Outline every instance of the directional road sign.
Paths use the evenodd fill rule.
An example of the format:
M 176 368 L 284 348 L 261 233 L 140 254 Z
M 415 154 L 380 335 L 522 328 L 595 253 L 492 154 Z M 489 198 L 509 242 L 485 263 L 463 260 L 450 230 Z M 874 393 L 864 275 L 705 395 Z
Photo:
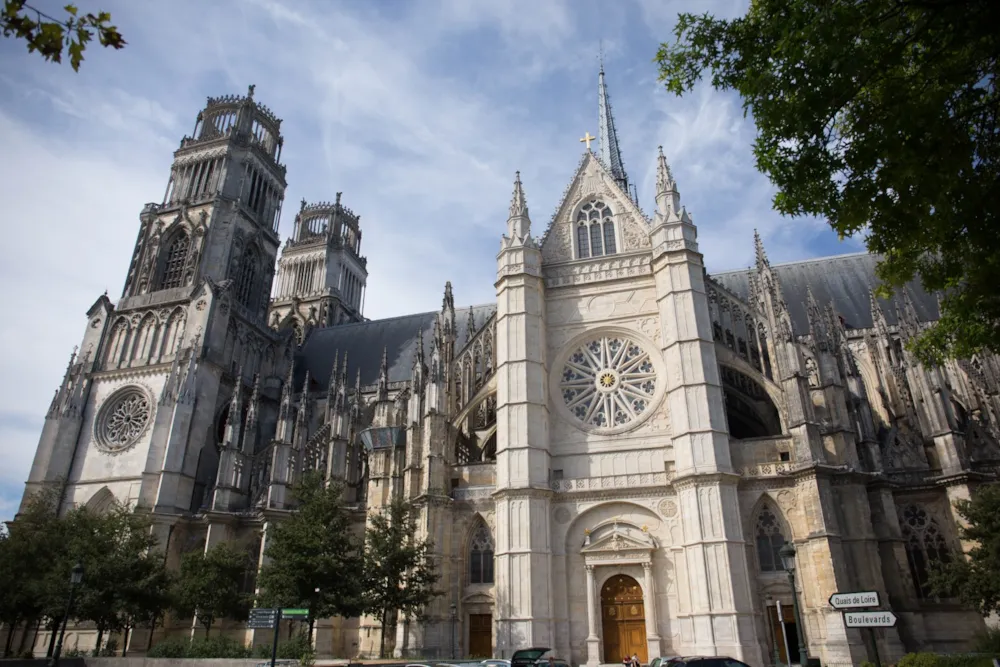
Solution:
M 309 610 L 300 608 L 286 608 L 281 610 L 282 619 L 308 620 Z
M 249 629 L 269 629 L 274 628 L 278 618 L 278 609 L 256 608 L 250 611 L 248 622 Z
M 880 604 L 878 591 L 864 591 L 863 592 L 841 593 L 834 593 L 829 599 L 829 604 L 836 610 L 872 607 L 878 607 Z
M 846 627 L 865 628 L 894 627 L 897 622 L 897 617 L 892 611 L 878 611 L 848 612 L 844 611 L 843 614 Z

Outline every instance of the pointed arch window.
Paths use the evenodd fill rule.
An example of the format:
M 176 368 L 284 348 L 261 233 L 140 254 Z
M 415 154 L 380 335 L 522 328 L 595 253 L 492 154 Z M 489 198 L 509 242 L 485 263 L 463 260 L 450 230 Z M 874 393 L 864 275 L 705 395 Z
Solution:
M 175 236 L 167 250 L 164 261 L 162 277 L 160 289 L 169 289 L 182 286 L 185 265 L 190 246 L 190 238 L 185 231 L 180 231 Z
M 928 514 L 925 509 L 917 505 L 908 505 L 899 510 L 900 524 L 908 563 L 918 597 L 923 598 L 931 596 L 928 587 L 930 573 L 936 565 L 951 562 L 951 551 L 936 519 Z
M 779 572 L 785 570 L 779 554 L 779 550 L 787 542 L 781 531 L 781 525 L 775 512 L 769 507 L 764 507 L 758 514 L 755 526 L 755 540 L 759 565 L 761 572 Z
M 578 258 L 587 258 L 590 256 L 589 245 L 589 238 L 588 229 L 585 221 L 581 221 L 577 227 L 577 249 Z
M 254 246 L 249 246 L 244 253 L 238 271 L 236 297 L 238 301 L 249 310 L 252 310 L 255 304 L 255 285 L 257 281 L 257 277 L 259 262 L 259 254 L 257 250 Z
M 481 521 L 472 536 L 469 555 L 470 567 L 470 584 L 494 584 L 494 544 L 489 527 Z
M 603 202 L 595 199 L 584 204 L 577 215 L 577 250 L 578 258 L 597 257 L 616 254 L 617 248 L 616 233 L 611 209 Z

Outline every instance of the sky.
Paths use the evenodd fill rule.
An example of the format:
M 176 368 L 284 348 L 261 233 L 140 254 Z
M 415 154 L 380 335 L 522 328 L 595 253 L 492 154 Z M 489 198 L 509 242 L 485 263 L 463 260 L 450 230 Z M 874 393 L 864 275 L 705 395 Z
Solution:
M 332 200 L 341 191 L 344 204 L 360 215 L 369 275 L 365 315 L 373 319 L 438 309 L 445 281 L 453 282 L 456 304 L 492 302 L 500 234 L 504 231 L 515 170 L 520 170 L 535 234 L 543 233 L 583 153 L 579 137 L 598 134 L 597 81 L 599 47 L 603 45 L 606 76 L 625 165 L 646 213 L 653 212 L 656 146 L 662 145 L 697 230 L 709 272 L 749 266 L 753 258 L 752 231 L 758 228 L 773 263 L 863 250 L 857 241 L 840 242 L 823 221 L 782 218 L 771 209 L 772 185 L 755 170 L 751 147 L 756 130 L 735 95 L 713 91 L 706 83 L 680 99 L 659 85 L 654 59 L 659 43 L 671 40 L 678 11 L 734 17 L 745 12 L 747 0 L 484 0 L 342 1 L 326 0 L 79 0 L 80 11 L 108 10 L 129 44 L 119 52 L 90 44 L 79 72 L 28 53 L 23 43 L 0 37 L 0 219 L 6 241 L 0 245 L 0 274 L 9 311 L 0 326 L 0 521 L 14 516 L 49 403 L 86 324 L 85 312 L 106 289 L 113 300 L 120 296 L 144 203 L 162 201 L 172 156 L 209 96 L 244 93 L 254 83 L 255 97 L 283 120 L 283 161 L 289 171 L 280 235 L 289 236 L 298 201 Z M 58 16 L 64 0 L 31 0 L 41 10 Z

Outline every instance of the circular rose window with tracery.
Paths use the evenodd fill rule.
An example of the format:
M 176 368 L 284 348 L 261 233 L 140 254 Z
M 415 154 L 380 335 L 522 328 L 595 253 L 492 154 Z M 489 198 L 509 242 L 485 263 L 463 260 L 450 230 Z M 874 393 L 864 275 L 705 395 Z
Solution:
M 135 445 L 149 426 L 152 415 L 152 404 L 146 392 L 139 387 L 126 387 L 110 397 L 102 407 L 95 424 L 95 434 L 98 442 L 106 451 L 115 452 L 123 451 Z
M 647 417 L 651 412 L 657 393 L 657 374 L 654 360 L 646 349 L 632 338 L 622 335 L 608 335 L 585 342 L 570 352 L 564 364 L 559 380 L 559 390 L 566 407 L 572 416 L 586 427 L 596 430 L 622 430 Z

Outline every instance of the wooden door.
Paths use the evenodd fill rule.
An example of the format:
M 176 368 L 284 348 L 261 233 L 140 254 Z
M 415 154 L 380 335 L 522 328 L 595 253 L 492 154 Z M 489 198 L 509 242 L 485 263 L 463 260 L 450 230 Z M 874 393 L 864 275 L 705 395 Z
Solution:
M 781 609 L 781 617 L 780 621 L 777 608 L 773 601 L 767 604 L 769 623 L 772 635 L 769 653 L 772 660 L 775 645 L 777 647 L 780 659 L 783 664 L 798 664 L 799 660 L 797 644 L 797 628 L 795 622 L 794 613 L 791 604 L 782 604 Z
M 641 588 L 634 578 L 624 575 L 614 575 L 603 585 L 601 595 L 603 640 L 604 638 L 604 662 L 609 663 L 621 663 L 624 658 L 636 654 L 642 664 L 648 662 L 643 594 Z
M 492 657 L 492 616 L 489 614 L 471 614 L 469 617 L 469 658 L 488 658 Z

